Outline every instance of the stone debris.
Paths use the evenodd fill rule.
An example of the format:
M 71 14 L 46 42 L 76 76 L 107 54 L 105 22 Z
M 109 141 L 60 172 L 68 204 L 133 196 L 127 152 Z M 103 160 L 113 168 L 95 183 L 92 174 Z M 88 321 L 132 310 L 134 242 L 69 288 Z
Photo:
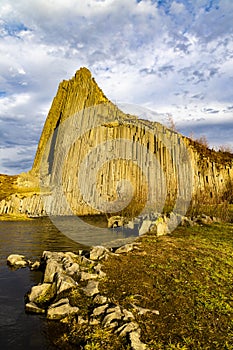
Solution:
M 44 281 L 45 283 L 49 283 L 53 282 L 55 274 L 59 273 L 57 272 L 62 273 L 63 271 L 62 265 L 59 261 L 52 259 L 54 258 L 51 258 L 47 260 L 46 267 L 44 275 Z
M 121 216 L 113 216 L 108 219 L 108 228 L 113 228 L 120 227 L 124 226 L 125 222 L 125 218 Z
M 30 269 L 33 270 L 39 270 L 41 265 L 39 261 L 37 261 L 35 262 L 30 264 Z
M 143 315 L 147 313 L 152 313 L 158 315 L 159 315 L 159 311 L 157 310 L 153 310 L 137 306 L 138 305 L 132 304 L 131 304 L 135 310 L 136 310 L 139 315 Z
M 116 255 L 129 252 L 138 248 L 139 243 L 127 243 L 118 249 L 114 253 L 102 246 L 92 247 L 89 259 L 87 251 L 82 251 L 77 255 L 71 252 L 66 253 L 45 251 L 40 262 L 36 262 L 36 266 L 41 268 L 44 267 L 44 276 L 41 284 L 32 287 L 25 299 L 25 311 L 37 314 L 45 314 L 48 319 L 55 320 L 65 323 L 70 322 L 70 316 L 75 317 L 77 324 L 81 326 L 86 325 L 93 327 L 101 327 L 106 328 L 117 334 L 121 337 L 126 337 L 130 343 L 131 348 L 135 350 L 145 350 L 147 346 L 140 341 L 140 329 L 139 325 L 135 320 L 133 310 L 141 316 L 148 312 L 159 314 L 156 310 L 145 309 L 132 304 L 132 311 L 115 304 L 105 296 L 100 294 L 99 287 L 99 281 L 105 277 L 106 273 L 102 271 L 102 265 L 99 261 L 103 259 L 108 255 Z M 80 315 L 81 305 L 75 305 L 71 296 L 78 292 L 78 297 L 90 298 L 91 304 L 88 309 L 88 313 L 83 317 L 83 310 Z M 25 259 L 25 256 L 19 256 L 18 259 Z
M 69 275 L 74 276 L 74 275 L 78 276 L 80 271 L 80 267 L 78 263 L 73 263 L 72 265 L 66 268 L 66 273 Z
M 132 312 L 126 309 L 123 309 L 123 312 L 124 316 L 123 320 L 126 321 L 134 320 L 135 317 L 134 316 Z
M 134 250 L 135 248 L 135 246 L 132 242 L 131 244 L 127 244 L 118 248 L 117 250 L 116 248 L 115 254 L 118 254 L 127 253 Z

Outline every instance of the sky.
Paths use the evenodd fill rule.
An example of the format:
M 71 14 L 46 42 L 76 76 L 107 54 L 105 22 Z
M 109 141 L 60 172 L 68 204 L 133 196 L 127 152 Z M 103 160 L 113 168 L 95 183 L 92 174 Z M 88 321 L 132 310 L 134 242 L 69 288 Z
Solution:
M 16 174 L 30 169 L 45 120 L 60 81 L 71 78 L 79 68 L 84 66 L 90 69 L 95 79 L 107 97 L 127 111 L 137 112 L 139 116 L 166 123 L 170 115 L 175 122 L 177 129 L 187 136 L 191 134 L 197 137 L 205 134 L 211 147 L 218 147 L 224 145 L 233 147 L 233 0 L 65 0 L 0 0 L 0 173 Z

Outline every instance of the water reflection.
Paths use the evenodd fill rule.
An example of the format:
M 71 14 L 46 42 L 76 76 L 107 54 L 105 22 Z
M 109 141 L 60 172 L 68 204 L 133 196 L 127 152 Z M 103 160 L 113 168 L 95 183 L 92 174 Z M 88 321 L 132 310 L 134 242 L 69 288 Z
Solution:
M 65 236 L 54 227 L 48 219 L 36 219 L 36 220 L 21 222 L 0 222 L 0 349 L 9 350 L 23 350 L 27 349 L 31 350 L 56 349 L 57 347 L 53 346 L 51 342 L 47 323 L 44 317 L 36 315 L 29 315 L 24 312 L 24 295 L 30 288 L 41 280 L 41 272 L 31 271 L 27 268 L 16 270 L 12 269 L 6 265 L 7 256 L 13 253 L 22 254 L 33 261 L 39 259 L 44 250 L 63 251 L 72 251 L 76 252 L 83 247 Z

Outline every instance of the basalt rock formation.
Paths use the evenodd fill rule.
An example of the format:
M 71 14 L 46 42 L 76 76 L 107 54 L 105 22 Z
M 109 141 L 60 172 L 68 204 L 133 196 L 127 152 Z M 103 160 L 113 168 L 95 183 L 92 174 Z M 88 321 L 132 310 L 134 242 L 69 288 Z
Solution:
M 233 155 L 209 150 L 199 144 L 156 122 L 150 122 L 124 113 L 108 100 L 96 83 L 88 69 L 82 67 L 71 80 L 61 82 L 45 123 L 31 171 L 17 176 L 0 176 L 0 214 L 7 214 L 36 216 L 55 215 L 82 215 L 106 213 L 113 215 L 124 215 L 135 216 L 142 212 L 170 210 L 185 213 L 190 205 L 201 201 L 213 204 L 226 199 L 228 192 L 232 189 L 233 177 Z

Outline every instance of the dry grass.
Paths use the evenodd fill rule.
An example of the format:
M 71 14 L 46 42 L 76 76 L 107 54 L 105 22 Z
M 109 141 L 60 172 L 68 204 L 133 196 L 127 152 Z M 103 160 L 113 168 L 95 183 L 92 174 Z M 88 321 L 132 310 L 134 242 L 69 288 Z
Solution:
M 198 350 L 221 349 L 233 349 L 233 301 L 232 297 L 233 261 L 233 225 L 229 224 L 220 225 L 216 224 L 208 226 L 198 226 L 191 228 L 178 228 L 172 235 L 159 238 L 148 236 L 142 239 L 143 245 L 143 250 L 130 253 L 126 255 L 112 258 L 105 264 L 108 280 L 102 284 L 102 290 L 114 301 L 129 308 L 134 304 L 160 312 L 159 316 L 151 313 L 138 317 L 138 321 L 142 329 L 143 341 L 150 345 L 149 349 L 193 349 Z

